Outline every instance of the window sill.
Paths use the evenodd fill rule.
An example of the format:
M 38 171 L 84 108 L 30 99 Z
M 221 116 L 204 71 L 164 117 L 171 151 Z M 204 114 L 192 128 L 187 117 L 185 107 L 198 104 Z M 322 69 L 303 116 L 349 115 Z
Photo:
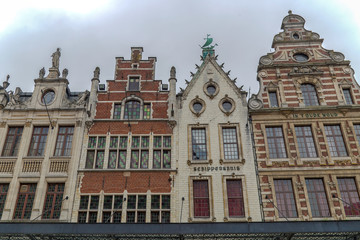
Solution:
M 250 219 L 245 217 L 224 217 L 224 222 L 251 222 L 251 217 Z
M 15 156 L 0 156 L 0 161 L 3 160 L 15 160 L 19 157 Z
M 44 158 L 44 156 L 27 156 L 22 158 L 24 159 L 22 160 L 43 160 Z
M 235 164 L 233 163 L 243 164 L 245 163 L 245 159 L 238 159 L 228 160 L 220 159 L 219 161 L 220 165 L 225 164 Z
M 71 156 L 53 156 L 48 159 L 52 160 L 70 160 L 71 158 Z
M 200 165 L 207 164 L 205 165 L 210 164 L 210 166 L 213 162 L 213 160 L 211 159 L 207 160 L 188 160 L 187 162 L 188 166 L 193 165 Z
M 216 218 L 214 217 L 190 217 L 188 220 L 188 222 L 194 223 L 205 222 L 216 222 Z

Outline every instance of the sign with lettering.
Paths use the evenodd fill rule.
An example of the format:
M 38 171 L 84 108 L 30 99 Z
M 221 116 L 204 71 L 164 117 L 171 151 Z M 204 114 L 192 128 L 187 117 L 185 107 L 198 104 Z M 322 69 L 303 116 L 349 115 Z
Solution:
M 210 172 L 227 171 L 240 171 L 240 166 L 223 166 L 215 167 L 211 166 L 213 167 L 193 167 L 193 171 L 196 172 Z
M 338 113 L 318 113 L 314 112 L 314 113 L 295 114 L 293 114 L 293 118 L 297 119 L 300 118 L 330 118 L 337 117 L 338 115 Z

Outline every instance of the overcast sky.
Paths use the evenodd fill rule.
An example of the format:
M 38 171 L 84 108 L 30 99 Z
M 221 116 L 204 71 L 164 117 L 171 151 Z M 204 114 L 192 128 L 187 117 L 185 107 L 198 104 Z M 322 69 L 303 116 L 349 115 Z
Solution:
M 57 47 L 61 47 L 60 72 L 64 68 L 68 68 L 69 72 L 68 78 L 71 91 L 82 91 L 89 88 L 95 66 L 99 66 L 101 70 L 101 83 L 114 78 L 115 57 L 130 58 L 130 46 L 144 46 L 143 58 L 157 57 L 156 78 L 167 83 L 171 66 L 175 66 L 177 70 L 178 87 L 185 88 L 185 79 L 190 80 L 190 71 L 195 72 L 195 64 L 201 65 L 200 58 L 201 50 L 199 46 L 203 44 L 206 34 L 211 34 L 217 44 L 218 64 L 225 62 L 224 71 L 231 70 L 230 77 L 237 78 L 237 86 L 244 85 L 244 89 L 248 91 L 251 86 L 251 93 L 256 93 L 258 89 L 256 73 L 259 58 L 272 50 L 271 45 L 274 35 L 280 32 L 281 22 L 290 9 L 296 14 L 300 15 L 306 19 L 306 29 L 316 32 L 324 39 L 324 48 L 342 52 L 355 70 L 358 79 L 360 75 L 360 16 L 358 12 L 360 8 L 360 2 L 356 0 L 256 0 L 252 1 L 188 0 L 66 0 L 59 1 L 41 0 L 10 0 L 0 2 L 0 82 L 4 81 L 8 73 L 11 77 L 9 91 L 19 87 L 24 91 L 33 91 L 33 80 L 38 77 L 39 70 L 43 67 L 47 70 L 51 65 L 51 55 Z

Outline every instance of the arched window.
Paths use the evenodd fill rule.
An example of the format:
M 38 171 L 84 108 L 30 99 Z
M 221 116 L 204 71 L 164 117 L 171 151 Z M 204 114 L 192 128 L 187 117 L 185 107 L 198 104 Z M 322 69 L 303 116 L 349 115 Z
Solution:
M 315 85 L 309 84 L 302 84 L 301 86 L 301 90 L 304 101 L 305 106 L 315 106 L 319 105 L 319 103 L 316 90 L 314 86 Z
M 124 119 L 139 119 L 140 117 L 140 103 L 139 101 L 131 100 L 129 101 L 127 101 L 125 105 L 124 115 Z

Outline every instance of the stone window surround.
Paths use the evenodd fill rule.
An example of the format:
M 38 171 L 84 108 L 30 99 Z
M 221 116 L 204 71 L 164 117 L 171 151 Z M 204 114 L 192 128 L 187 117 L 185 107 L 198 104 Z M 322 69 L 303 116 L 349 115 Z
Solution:
M 127 78 L 126 91 L 134 91 L 134 90 L 129 90 L 130 83 L 130 79 L 133 78 L 138 78 L 139 80 L 139 90 L 135 90 L 135 91 L 136 92 L 140 92 L 141 90 L 141 75 L 128 75 Z
M 189 106 L 190 111 L 197 117 L 198 117 L 205 111 L 206 107 L 205 101 L 202 99 L 198 97 L 200 96 L 196 95 L 196 97 L 192 100 L 190 101 Z M 196 112 L 194 108 L 193 107 L 194 104 L 197 103 L 198 101 L 201 105 L 202 103 L 202 110 L 201 108 L 200 112 Z
M 315 77 L 303 76 L 304 77 L 297 78 L 293 78 L 294 83 L 298 97 L 299 101 L 299 106 L 302 107 L 315 107 L 313 106 L 305 106 L 304 99 L 303 95 L 302 97 L 301 85 L 304 84 L 310 84 L 314 85 L 317 95 L 318 100 L 319 102 L 319 106 L 321 106 L 326 105 L 325 98 L 323 94 L 322 85 L 320 79 Z
M 356 103 L 356 102 L 354 98 L 354 93 L 352 88 L 350 87 L 342 86 L 341 89 L 343 100 L 344 105 L 352 105 Z M 352 104 L 348 104 L 345 98 L 344 90 L 349 90 L 350 97 L 352 102 Z
M 243 154 L 243 149 L 242 145 L 240 128 L 239 123 L 233 123 L 227 122 L 229 123 L 219 123 L 218 126 L 218 131 L 220 142 L 219 146 L 220 154 L 220 159 L 219 161 L 223 163 L 244 163 L 245 161 Z M 239 154 L 239 159 L 230 160 L 226 160 L 224 156 L 223 136 L 222 129 L 225 128 L 236 128 L 237 138 L 238 152 L 239 150 L 238 156 Z
M 214 216 L 214 205 L 213 201 L 214 201 L 213 195 L 212 176 L 206 175 L 200 175 L 198 176 L 190 176 L 189 179 L 189 217 L 188 222 L 212 222 L 216 221 L 215 217 Z M 203 180 L 208 181 L 209 207 L 209 217 L 204 218 L 198 217 L 194 218 L 194 208 L 193 187 L 193 181 L 196 180 Z
M 116 120 L 134 121 L 143 120 L 144 118 L 144 112 L 143 112 L 145 103 L 150 105 L 150 109 L 152 109 L 151 103 L 147 103 L 140 98 L 132 94 L 132 95 L 129 96 L 124 98 L 122 101 L 115 101 L 112 103 L 111 114 L 110 118 Z M 139 101 L 140 103 L 140 115 L 139 119 L 126 119 L 124 118 L 126 102 L 128 102 L 129 101 Z M 115 104 L 121 104 L 120 117 L 119 119 L 114 118 Z M 145 119 L 148 120 L 152 119 L 152 111 L 150 111 L 150 119 Z
M 289 52 L 289 55 L 293 61 L 300 64 L 309 62 L 313 57 L 313 55 L 312 51 L 309 50 L 304 48 L 296 48 Z M 303 62 L 298 62 L 294 57 L 295 54 L 303 54 L 307 55 L 309 59 L 307 61 Z M 299 36 L 301 36 L 300 33 Z
M 211 77 L 208 82 L 204 84 L 203 89 L 204 93 L 211 99 L 212 99 L 219 93 L 220 89 L 219 85 L 216 82 L 215 83 Z M 212 94 L 212 95 L 208 93 L 207 88 L 208 86 L 212 86 L 211 85 L 215 87 L 216 90 L 214 94 Z
M 271 81 L 265 86 L 264 91 L 267 91 L 268 96 L 268 100 L 269 108 L 276 108 L 271 106 L 270 96 L 270 92 L 275 92 L 277 100 L 278 107 L 279 107 L 284 104 L 283 102 L 279 102 L 279 101 L 281 98 L 280 93 L 280 89 L 278 84 L 273 82 L 274 81 Z
M 356 186 L 358 194 L 359 194 L 360 197 L 360 177 L 358 174 L 354 173 L 344 173 L 340 174 L 332 175 L 334 183 L 335 183 L 337 196 L 341 198 L 341 194 L 338 182 L 338 178 L 353 178 L 355 181 Z M 339 201 L 342 212 L 342 215 L 343 219 L 359 220 L 360 218 L 360 216 L 346 216 L 344 208 L 347 204 L 341 201 Z M 337 199 L 336 197 L 335 199 Z
M 345 79 L 338 83 L 338 84 L 341 94 L 339 101 L 339 105 L 347 105 L 346 101 L 344 96 L 343 89 L 349 89 L 350 91 L 351 97 L 353 101 L 354 104 L 356 104 L 356 100 L 354 96 L 355 96 L 353 89 L 352 82 L 348 80 Z
M 236 106 L 236 105 L 235 101 L 226 94 L 225 95 L 219 102 L 219 107 L 222 112 L 227 116 L 228 116 L 235 110 Z M 231 109 L 228 111 L 226 111 L 223 107 L 223 103 L 227 101 L 230 102 L 232 105 Z
M 244 222 L 251 221 L 250 209 L 249 204 L 249 198 L 247 190 L 247 186 L 246 182 L 245 175 L 223 175 L 222 178 L 223 189 L 224 209 L 224 222 L 232 222 L 237 221 Z M 227 190 L 226 180 L 241 180 L 242 188 L 243 199 L 244 207 L 245 217 L 229 217 L 228 205 Z
M 46 104 L 46 106 L 48 106 L 52 104 L 56 101 L 58 94 L 57 89 L 56 89 L 53 87 L 45 87 L 40 90 L 40 94 L 38 96 L 38 100 L 39 104 L 45 107 L 45 103 L 42 101 L 44 96 L 45 96 L 46 93 L 51 91 L 55 93 L 54 100 L 53 98 L 52 102 Z
M 289 143 L 289 139 L 286 133 L 287 132 L 289 128 L 287 128 L 286 123 L 271 123 L 267 124 L 262 124 L 261 127 L 262 134 L 264 138 L 265 149 L 266 153 L 266 165 L 268 166 L 272 166 L 272 161 L 289 161 L 290 158 L 291 160 L 291 155 Z M 285 146 L 286 150 L 287 158 L 276 158 L 272 159 L 268 156 L 270 156 L 268 142 L 267 140 L 266 127 L 281 127 L 282 129 Z M 289 162 L 291 163 L 294 161 L 292 160 Z
M 188 142 L 188 165 L 195 164 L 208 164 L 213 162 L 213 160 L 211 158 L 211 154 L 209 126 L 208 124 L 203 124 L 197 123 L 199 124 L 189 124 L 188 127 L 188 136 L 187 134 Z M 205 129 L 206 137 L 207 157 L 207 159 L 205 160 L 193 160 L 192 157 L 192 129 L 196 129 L 197 128 L 203 128 Z
M 269 182 L 273 199 L 272 198 L 273 203 L 277 205 L 276 192 L 275 193 L 274 179 L 276 180 L 280 179 L 278 180 L 284 179 L 291 180 L 293 189 L 294 199 L 298 216 L 297 218 L 288 218 L 289 221 L 301 221 L 303 218 L 301 205 L 299 197 L 298 198 L 299 194 L 300 193 L 304 191 L 298 188 L 300 188 L 304 185 L 299 184 L 299 186 L 297 186 L 298 182 L 297 177 L 292 174 L 293 175 L 284 175 L 273 177 L 275 176 L 269 176 Z M 280 214 L 276 209 L 274 206 L 275 216 L 275 221 L 286 221 L 282 214 Z M 264 202 L 268 202 L 271 204 L 269 200 L 265 199 L 266 194 L 262 196 L 262 201 Z

